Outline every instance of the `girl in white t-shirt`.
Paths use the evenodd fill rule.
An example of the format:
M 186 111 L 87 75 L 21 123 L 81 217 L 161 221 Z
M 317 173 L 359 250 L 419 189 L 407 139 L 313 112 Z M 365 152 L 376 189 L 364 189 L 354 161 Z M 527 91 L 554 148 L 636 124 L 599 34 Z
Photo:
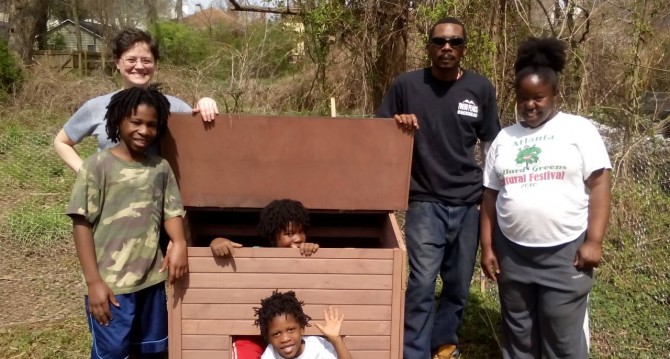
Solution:
M 521 122 L 502 130 L 493 142 L 487 155 L 484 176 L 485 191 L 482 198 L 480 231 L 482 268 L 488 277 L 498 282 L 503 326 L 503 358 L 587 358 L 589 337 L 587 307 L 588 295 L 593 284 L 593 269 L 601 260 L 602 243 L 608 221 L 610 202 L 610 161 L 602 139 L 593 125 L 585 118 L 558 111 L 558 72 L 562 71 L 566 62 L 565 44 L 560 40 L 530 38 L 519 47 L 515 66 L 516 74 L 515 83 L 517 110 Z
M 318 336 L 304 336 L 304 329 L 309 325 L 310 317 L 304 313 L 302 307 L 304 303 L 298 300 L 293 290 L 283 293 L 275 291 L 271 296 L 262 300 L 260 308 L 254 308 L 256 317 L 255 324 L 260 327 L 261 334 L 269 344 L 260 359 L 351 359 L 351 356 L 340 334 L 340 330 L 344 317 L 339 315 L 337 309 L 330 308 L 324 311 L 325 325 L 314 324 L 323 334 L 325 338 Z

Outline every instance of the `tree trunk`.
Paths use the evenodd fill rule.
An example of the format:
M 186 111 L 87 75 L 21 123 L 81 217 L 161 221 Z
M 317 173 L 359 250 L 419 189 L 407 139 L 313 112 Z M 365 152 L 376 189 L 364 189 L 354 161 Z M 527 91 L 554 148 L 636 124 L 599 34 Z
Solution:
M 378 15 L 375 22 L 376 28 L 376 51 L 373 68 L 373 73 L 368 78 L 369 85 L 372 89 L 373 111 L 375 111 L 380 104 L 387 89 L 391 84 L 395 77 L 406 70 L 407 63 L 406 59 L 407 31 L 406 24 L 407 16 L 405 2 L 401 0 L 393 0 L 392 4 L 386 3 L 378 9 Z
M 144 0 L 144 3 L 147 11 L 147 15 L 148 25 L 155 25 L 158 19 L 157 2 L 156 0 L 155 0 Z
M 32 60 L 32 55 L 36 36 L 41 33 L 45 33 L 46 28 L 47 10 L 48 0 L 11 0 L 9 4 L 9 25 L 8 46 L 24 64 L 30 64 Z
M 180 22 L 183 20 L 183 1 L 181 0 L 176 0 L 175 3 L 175 11 L 177 20 Z
M 508 98 L 506 82 L 508 77 L 508 65 L 506 58 L 508 43 L 507 38 L 508 32 L 506 31 L 507 23 L 507 12 L 508 0 L 498 0 L 496 5 L 492 7 L 489 28 L 490 26 L 491 41 L 496 45 L 496 51 L 491 56 L 491 62 L 493 71 L 491 80 L 496 88 L 497 98 L 499 106 L 499 114 L 505 113 L 506 108 L 506 99 Z
M 71 0 L 70 3 L 70 9 L 72 18 L 75 24 L 75 34 L 77 49 L 77 51 L 81 52 L 83 51 L 82 46 L 81 30 L 79 24 L 79 18 L 78 11 L 77 0 Z

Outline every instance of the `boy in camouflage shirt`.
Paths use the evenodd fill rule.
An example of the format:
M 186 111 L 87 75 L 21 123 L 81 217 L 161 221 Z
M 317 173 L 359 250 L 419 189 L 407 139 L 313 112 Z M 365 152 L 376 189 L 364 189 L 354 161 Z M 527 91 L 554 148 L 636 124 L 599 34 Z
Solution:
M 151 357 L 167 350 L 167 311 L 164 281 L 168 270 L 170 283 L 186 274 L 188 269 L 183 220 L 184 211 L 175 178 L 167 160 L 146 153 L 155 140 L 165 133 L 169 114 L 169 103 L 155 85 L 148 88 L 128 88 L 112 96 L 106 116 L 106 130 L 111 140 L 120 144 L 112 148 L 101 151 L 85 160 L 77 176 L 66 213 L 73 219 L 75 245 L 87 286 L 86 311 L 93 340 L 91 358 L 104 358 Z M 171 239 L 165 258 L 159 247 L 159 237 L 162 225 Z

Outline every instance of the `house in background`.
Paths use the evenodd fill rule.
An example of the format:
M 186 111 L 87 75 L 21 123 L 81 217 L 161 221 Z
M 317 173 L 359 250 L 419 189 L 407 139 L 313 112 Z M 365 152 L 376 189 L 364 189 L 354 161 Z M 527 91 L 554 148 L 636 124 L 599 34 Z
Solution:
M 86 74 L 95 69 L 105 68 L 113 62 L 102 60 L 102 51 L 105 45 L 102 33 L 102 25 L 96 23 L 85 21 L 80 21 L 78 26 L 80 30 L 83 51 L 77 51 L 76 26 L 72 20 L 68 19 L 49 27 L 47 31 L 47 38 L 46 49 L 41 50 L 37 50 L 38 42 L 36 41 L 35 45 L 36 49 L 33 54 L 33 61 L 48 68 L 70 71 L 77 69 L 82 74 Z
M 237 14 L 231 13 L 222 9 L 213 7 L 209 7 L 188 16 L 184 16 L 182 22 L 192 28 L 204 30 L 210 30 L 223 27 L 228 27 L 234 29 L 240 29 L 242 27 L 237 18 Z
M 50 28 L 47 32 L 47 37 L 51 46 L 59 50 L 69 50 L 76 51 L 77 47 L 76 34 L 75 36 L 76 25 L 72 20 L 67 19 Z M 103 44 L 102 25 L 85 21 L 80 21 L 79 24 L 82 42 L 82 51 L 97 53 L 101 52 Z

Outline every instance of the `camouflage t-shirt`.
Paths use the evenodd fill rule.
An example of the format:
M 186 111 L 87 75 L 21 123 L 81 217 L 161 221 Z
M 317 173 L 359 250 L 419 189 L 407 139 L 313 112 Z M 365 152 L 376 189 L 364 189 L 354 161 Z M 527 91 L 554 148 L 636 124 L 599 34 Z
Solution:
M 78 173 L 66 214 L 71 215 L 81 215 L 92 224 L 98 268 L 101 276 L 115 294 L 123 294 L 135 292 L 166 280 L 166 272 L 158 273 L 164 257 L 159 247 L 159 233 L 164 220 L 184 215 L 181 199 L 174 175 L 167 161 L 157 156 L 148 156 L 143 162 L 126 162 L 114 156 L 110 150 L 104 150 L 86 159 Z

